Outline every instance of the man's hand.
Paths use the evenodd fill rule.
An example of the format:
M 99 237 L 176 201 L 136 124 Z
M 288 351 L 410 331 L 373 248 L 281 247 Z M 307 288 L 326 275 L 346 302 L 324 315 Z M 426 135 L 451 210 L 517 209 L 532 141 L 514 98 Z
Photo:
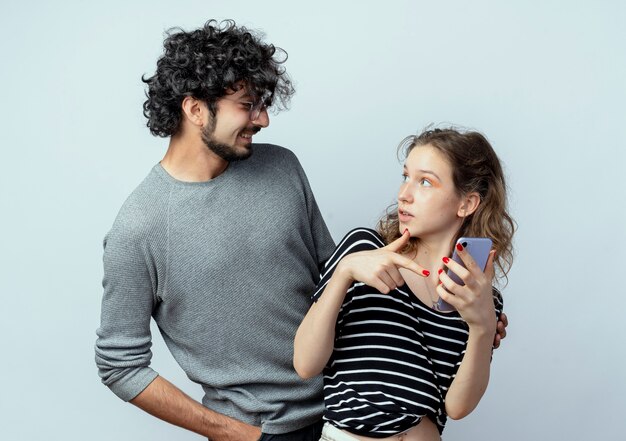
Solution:
M 206 438 L 210 441 L 257 441 L 261 436 L 261 428 L 247 424 L 236 420 L 232 420 L 232 423 L 228 425 L 225 429 L 218 434 Z
M 131 401 L 131 403 L 154 416 L 175 425 L 207 437 L 212 441 L 257 441 L 261 435 L 261 429 L 213 411 L 205 407 L 185 394 L 175 386 L 162 377 L 159 376 Z
M 494 349 L 496 349 L 501 345 L 501 340 L 505 338 L 507 334 L 506 328 L 508 325 L 508 319 L 505 313 L 501 313 L 499 319 L 497 323 L 496 333 L 493 345 Z
M 261 428 L 235 420 L 231 420 L 232 422 L 222 429 L 207 438 L 208 441 L 257 441 L 261 436 Z

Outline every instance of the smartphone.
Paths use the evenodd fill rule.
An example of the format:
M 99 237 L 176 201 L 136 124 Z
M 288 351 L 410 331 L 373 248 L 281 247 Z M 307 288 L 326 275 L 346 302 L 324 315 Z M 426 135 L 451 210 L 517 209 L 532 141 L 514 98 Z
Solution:
M 457 244 L 461 244 L 469 253 L 473 258 L 482 271 L 484 271 L 492 246 L 492 240 L 488 238 L 480 238 L 462 237 L 457 240 Z M 434 308 L 440 311 L 453 311 L 454 307 L 440 298 Z M 456 283 L 460 285 L 464 285 L 464 283 L 453 271 L 448 270 L 447 275 Z M 452 259 L 464 267 L 466 266 L 458 255 L 455 244 Z

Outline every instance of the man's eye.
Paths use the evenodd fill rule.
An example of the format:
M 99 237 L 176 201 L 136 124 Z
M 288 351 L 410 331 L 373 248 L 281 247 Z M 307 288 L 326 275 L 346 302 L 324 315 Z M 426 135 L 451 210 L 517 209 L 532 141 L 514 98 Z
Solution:
M 241 102 L 241 103 L 245 108 L 249 110 L 252 109 L 253 105 L 253 103 L 251 102 Z

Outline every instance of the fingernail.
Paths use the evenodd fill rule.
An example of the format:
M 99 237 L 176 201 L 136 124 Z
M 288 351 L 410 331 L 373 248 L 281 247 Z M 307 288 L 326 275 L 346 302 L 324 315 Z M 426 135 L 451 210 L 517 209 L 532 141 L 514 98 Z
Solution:
M 407 233 L 408 232 L 408 228 L 405 228 L 403 232 L 403 234 Z
M 426 270 L 423 270 L 422 272 L 425 276 L 429 276 L 430 275 L 430 271 Z
M 440 280 L 439 279 L 438 284 L 442 284 L 442 281 Z
M 438 274 L 441 274 L 443 271 L 444 270 L 440 268 L 438 271 Z
M 463 251 L 463 249 L 464 249 L 462 244 L 458 243 L 457 242 L 456 247 L 458 251 Z
M 448 257 L 444 257 L 442 258 L 443 262 L 447 264 L 448 263 L 450 259 Z

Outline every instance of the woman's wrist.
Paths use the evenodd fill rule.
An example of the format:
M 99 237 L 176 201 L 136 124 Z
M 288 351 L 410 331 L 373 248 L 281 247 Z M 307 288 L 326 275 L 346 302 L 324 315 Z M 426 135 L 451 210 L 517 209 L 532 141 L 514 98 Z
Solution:
M 485 338 L 493 342 L 493 338 L 496 332 L 496 322 L 494 319 L 493 323 L 487 324 L 468 324 L 469 328 L 470 336 L 472 336 L 476 339 L 480 339 Z
M 349 259 L 349 256 L 347 256 L 338 263 L 333 276 L 338 278 L 342 281 L 346 283 L 351 284 L 355 281 L 352 275 L 352 273 L 348 264 L 346 264 L 346 259 Z

